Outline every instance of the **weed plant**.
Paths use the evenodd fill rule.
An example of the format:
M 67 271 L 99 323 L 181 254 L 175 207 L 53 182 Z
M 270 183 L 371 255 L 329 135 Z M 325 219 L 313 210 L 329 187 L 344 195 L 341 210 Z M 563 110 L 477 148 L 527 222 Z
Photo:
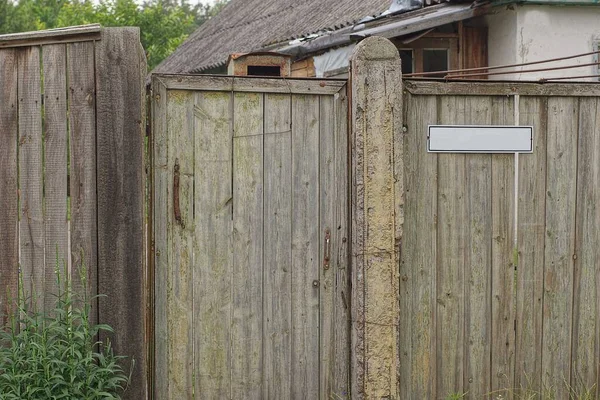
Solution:
M 61 274 L 57 259 L 56 277 L 58 284 L 54 310 L 45 313 L 37 309 L 35 293 L 29 296 L 24 293 L 24 280 L 20 272 L 17 299 L 10 303 L 16 303 L 14 312 L 9 316 L 8 323 L 0 332 L 0 399 L 7 400 L 75 399 L 80 400 L 107 399 L 118 399 L 126 388 L 129 378 L 121 366 L 124 357 L 114 355 L 109 339 L 97 341 L 99 331 L 113 332 L 111 327 L 106 325 L 91 325 L 90 319 L 91 303 L 93 299 L 73 292 L 71 282 L 66 273 Z M 83 285 L 83 293 L 87 293 L 87 287 L 85 266 L 82 265 L 80 278 Z

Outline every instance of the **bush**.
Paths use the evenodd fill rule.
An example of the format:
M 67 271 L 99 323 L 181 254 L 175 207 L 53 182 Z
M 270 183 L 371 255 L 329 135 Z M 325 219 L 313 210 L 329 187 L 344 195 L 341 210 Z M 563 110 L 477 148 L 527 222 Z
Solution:
M 0 398 L 8 400 L 43 399 L 119 399 L 127 384 L 128 378 L 120 364 L 124 357 L 114 355 L 109 340 L 102 342 L 96 340 L 100 331 L 113 332 L 108 325 L 90 325 L 90 298 L 73 293 L 70 280 L 66 279 L 62 282 L 58 266 L 56 272 L 59 291 L 56 295 L 55 308 L 49 314 L 36 310 L 35 296 L 24 297 L 23 280 L 20 273 L 19 292 L 17 298 L 17 312 L 9 317 L 9 326 L 0 331 Z M 82 267 L 81 279 L 86 293 L 85 267 Z

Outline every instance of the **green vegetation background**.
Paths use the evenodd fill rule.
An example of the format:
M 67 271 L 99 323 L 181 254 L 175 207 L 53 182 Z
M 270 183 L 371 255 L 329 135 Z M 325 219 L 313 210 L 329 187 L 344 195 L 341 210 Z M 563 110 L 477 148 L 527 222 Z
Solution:
M 100 0 L 95 2 L 91 0 L 0 0 L 0 34 L 29 31 L 95 23 L 99 23 L 106 27 L 121 26 L 136 26 L 140 28 L 142 43 L 147 53 L 149 72 L 169 55 L 198 27 L 221 10 L 228 0 L 218 0 L 212 5 L 200 3 L 192 5 L 189 0 L 149 0 L 139 4 L 134 0 Z

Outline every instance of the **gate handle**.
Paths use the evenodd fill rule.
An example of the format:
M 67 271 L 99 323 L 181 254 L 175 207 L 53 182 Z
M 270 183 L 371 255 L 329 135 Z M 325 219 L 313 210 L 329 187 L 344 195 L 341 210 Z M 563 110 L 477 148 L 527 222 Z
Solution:
M 330 266 L 330 232 L 329 228 L 326 228 L 325 231 L 324 255 L 324 262 L 323 269 L 328 270 Z
M 173 186 L 173 199 L 174 215 L 176 222 L 180 224 L 183 229 L 185 227 L 181 216 L 180 205 L 179 201 L 180 171 L 179 160 L 176 158 L 174 167 Z

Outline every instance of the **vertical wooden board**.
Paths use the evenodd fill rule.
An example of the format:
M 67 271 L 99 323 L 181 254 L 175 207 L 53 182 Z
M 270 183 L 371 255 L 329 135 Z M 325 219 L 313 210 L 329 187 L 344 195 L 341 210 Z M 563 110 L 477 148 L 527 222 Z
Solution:
M 19 105 L 18 109 L 19 121 L 19 177 L 20 199 L 20 263 L 25 289 L 30 294 L 35 296 L 38 310 L 42 310 L 44 305 L 45 255 L 43 209 L 43 161 L 41 91 L 40 62 L 40 48 L 35 46 L 18 50 L 18 87 Z
M 436 398 L 436 272 L 437 188 L 438 184 L 437 169 L 438 156 L 427 152 L 426 131 L 428 125 L 438 123 L 437 103 L 435 96 L 405 96 L 406 111 L 404 120 L 407 127 L 404 146 L 404 162 L 405 214 L 400 269 L 400 388 L 401 398 Z
M 17 163 L 18 141 L 17 54 L 15 50 L 0 50 L 0 85 L 2 89 L 0 93 L 0 202 L 0 242 L 0 323 L 3 327 L 8 321 L 9 314 L 14 311 L 14 304 L 11 300 L 16 298 L 18 285 L 19 256 L 18 213 L 18 169 Z
M 464 334 L 465 312 L 464 287 L 466 278 L 464 268 L 466 252 L 469 250 L 466 241 L 468 228 L 465 223 L 468 219 L 466 203 L 467 185 L 465 170 L 465 154 L 439 154 L 438 159 L 438 206 L 437 257 L 437 323 L 436 330 L 437 350 L 437 396 L 442 398 L 450 393 L 463 393 L 464 351 L 465 341 Z M 468 123 L 465 119 L 465 98 L 448 96 L 439 99 L 440 114 L 439 124 L 459 124 Z
M 320 394 L 328 399 L 332 394 L 332 387 L 334 379 L 333 363 L 335 359 L 334 334 L 334 289 L 335 273 L 337 266 L 332 256 L 338 243 L 338 235 L 335 214 L 335 205 L 337 196 L 335 182 L 335 150 L 336 146 L 335 139 L 334 101 L 333 96 L 319 96 L 319 141 L 320 145 L 319 152 L 319 238 L 320 248 L 319 255 L 320 284 L 319 288 L 320 302 L 320 345 L 319 349 L 320 359 Z
M 537 97 L 520 97 L 520 124 L 534 126 L 533 153 L 519 156 L 519 182 L 517 242 L 516 301 L 516 336 L 515 359 L 515 386 L 519 394 L 525 394 L 528 390 L 541 391 L 542 317 L 542 307 L 544 268 L 545 226 L 546 206 L 546 175 L 547 111 L 547 98 Z
M 263 305 L 263 342 L 264 350 L 263 399 L 289 398 L 291 391 L 291 303 L 292 281 L 291 258 L 292 169 L 291 164 L 291 95 L 265 94 L 264 139 L 264 282 Z
M 335 180 L 334 184 L 336 188 L 335 213 L 336 222 L 333 227 L 336 231 L 336 241 L 332 251 L 335 269 L 334 274 L 333 325 L 334 337 L 332 369 L 333 379 L 329 396 L 338 399 L 349 399 L 351 395 L 350 388 L 350 323 L 349 262 L 349 225 L 348 202 L 349 193 L 348 186 L 349 179 L 348 172 L 348 114 L 347 87 L 343 87 L 334 97 L 335 161 Z
M 492 276 L 491 289 L 492 300 L 491 319 L 491 392 L 500 394 L 508 399 L 512 399 L 514 394 L 515 332 L 514 328 L 515 312 L 515 275 L 514 254 L 517 250 L 514 245 L 514 155 L 509 154 L 492 155 L 491 188 L 491 224 L 492 229 L 491 252 L 491 272 Z M 495 125 L 514 125 L 514 104 L 512 98 L 502 97 L 493 97 L 492 102 L 492 110 L 491 123 Z
M 292 274 L 292 339 L 291 343 L 292 353 L 291 363 L 292 385 L 291 398 L 319 398 L 319 270 L 320 266 L 319 249 L 319 97 L 307 95 L 292 95 Z
M 600 345 L 599 288 L 600 280 L 600 158 L 600 108 L 597 98 L 580 98 L 577 176 L 576 252 L 574 282 L 573 326 L 571 380 L 570 384 L 574 391 L 581 395 L 587 390 L 592 390 L 598 396 Z
M 232 94 L 224 92 L 197 92 L 194 110 L 195 118 L 195 169 L 195 235 L 194 250 L 195 258 L 193 274 L 194 351 L 195 399 L 216 398 L 230 398 L 231 364 L 231 326 L 233 241 L 232 208 L 233 203 L 232 172 Z
M 552 390 L 557 398 L 568 398 L 569 390 L 566 382 L 570 381 L 572 305 L 573 293 L 573 264 L 575 229 L 577 156 L 578 98 L 569 98 L 553 97 L 548 100 L 547 176 L 546 213 L 546 236 L 544 281 L 542 359 L 543 377 L 543 386 Z
M 491 343 L 491 258 L 492 228 L 491 170 L 492 156 L 487 154 L 469 154 L 465 159 L 466 196 L 463 200 L 466 207 L 466 218 L 462 224 L 465 231 L 465 264 L 464 277 L 465 299 L 465 365 L 463 391 L 473 398 L 482 398 L 490 391 Z M 476 125 L 489 125 L 491 121 L 491 97 L 472 97 L 465 100 L 465 123 Z M 455 183 L 460 186 L 460 181 Z
M 151 147 L 153 162 L 153 185 L 152 190 L 153 202 L 153 226 L 152 231 L 154 243 L 154 275 L 155 279 L 154 292 L 155 296 L 154 305 L 154 360 L 155 364 L 154 375 L 154 399 L 161 400 L 169 398 L 169 380 L 168 371 L 169 349 L 167 345 L 169 335 L 167 293 L 168 271 L 169 267 L 168 254 L 169 244 L 168 240 L 169 220 L 171 207 L 169 201 L 172 195 L 172 190 L 169 186 L 168 153 L 169 144 L 167 128 L 167 89 L 158 79 L 153 79 L 152 102 L 152 128 Z
M 46 263 L 45 268 L 45 310 L 53 310 L 55 303 L 54 295 L 58 294 L 58 286 L 55 272 L 57 268 L 62 272 L 67 270 L 68 253 L 67 244 L 68 237 L 67 212 L 67 145 L 68 141 L 67 124 L 66 61 L 66 45 L 62 44 L 42 46 L 42 65 L 44 89 L 44 166 L 45 206 L 44 210 L 45 248 Z M 75 280 L 79 281 L 78 276 Z
M 194 335 L 193 306 L 193 270 L 194 256 L 193 252 L 194 234 L 194 173 L 195 169 L 194 142 L 194 94 L 190 91 L 167 91 L 167 133 L 169 142 L 168 151 L 168 170 L 170 174 L 170 186 L 173 194 L 172 210 L 167 209 L 168 216 L 172 216 L 168 237 L 169 264 L 166 284 L 167 288 L 168 363 L 169 398 L 190 399 L 194 396 L 193 377 L 193 339 Z
M 87 289 L 86 294 L 89 299 L 97 294 L 97 224 L 96 217 L 97 213 L 96 194 L 96 147 L 94 55 L 94 42 L 68 43 L 67 52 L 67 71 L 70 147 L 70 200 L 71 258 L 72 266 L 73 286 L 74 291 L 83 295 L 83 287 L 79 277 L 84 266 L 87 280 Z M 96 324 L 98 313 L 97 299 L 92 299 L 91 304 L 92 315 L 90 321 Z
M 263 280 L 263 105 L 264 99 L 262 93 L 235 93 L 234 98 L 233 180 L 233 257 L 232 294 L 231 355 L 231 398 L 259 399 L 262 395 L 262 373 L 263 363 L 262 344 L 263 334 L 262 330 L 263 318 L 262 312 Z
M 124 396 L 125 400 L 145 398 L 147 392 L 146 381 L 146 347 L 144 343 L 145 322 L 144 285 L 144 175 L 143 154 L 145 131 L 143 124 L 141 77 L 146 74 L 145 66 L 140 66 L 138 48 L 140 40 L 138 28 L 103 28 L 101 41 L 95 42 L 97 143 L 98 265 L 98 292 L 107 295 L 99 299 L 99 322 L 111 325 L 116 331 L 111 337 L 111 342 L 116 353 L 128 356 L 126 364 L 135 359 L 130 385 Z

